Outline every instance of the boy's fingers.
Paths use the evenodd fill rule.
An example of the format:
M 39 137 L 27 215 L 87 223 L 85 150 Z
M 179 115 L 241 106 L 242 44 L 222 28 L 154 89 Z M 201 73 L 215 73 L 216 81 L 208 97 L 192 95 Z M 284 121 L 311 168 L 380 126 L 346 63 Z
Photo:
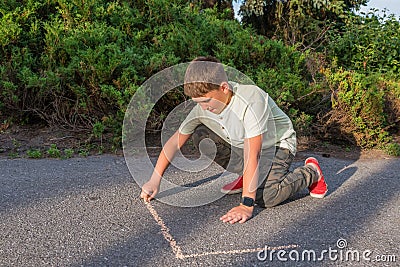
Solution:
M 143 201 L 146 203 L 150 202 L 150 199 L 148 195 L 147 194 L 144 198 L 143 196 Z
M 141 191 L 140 196 L 140 198 L 144 198 L 148 195 L 143 191 Z
M 229 222 L 227 223 L 233 224 L 239 222 L 237 223 L 242 223 L 246 222 L 249 218 L 248 216 L 241 214 L 228 212 L 228 213 L 219 218 L 219 219 L 225 223 Z
M 151 195 L 149 194 L 150 195 L 148 199 L 149 201 L 153 199 L 154 199 L 155 195 L 156 197 L 157 191 L 154 191 L 154 193 L 153 191 Z
M 144 191 L 142 191 L 140 197 L 141 198 L 142 198 L 146 201 L 150 200 L 149 199 L 150 194 L 149 194 Z
M 243 223 L 247 221 L 248 218 L 244 216 L 243 216 L 239 222 L 239 223 Z
M 153 192 L 149 192 L 149 193 L 143 190 L 142 191 L 140 195 L 140 199 L 141 198 L 146 202 L 150 202 L 153 198 L 154 200 L 154 198 L 157 193 L 157 191 Z

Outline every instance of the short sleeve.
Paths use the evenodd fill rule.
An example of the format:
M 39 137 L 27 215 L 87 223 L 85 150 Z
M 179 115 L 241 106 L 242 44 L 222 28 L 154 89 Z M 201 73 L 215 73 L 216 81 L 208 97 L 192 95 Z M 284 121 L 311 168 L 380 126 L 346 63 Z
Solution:
M 269 109 L 266 101 L 261 102 L 257 102 L 249 104 L 245 111 L 243 119 L 243 123 L 245 130 L 245 138 L 251 138 L 260 135 L 264 133 L 268 130 L 268 121 L 270 112 L 268 112 Z
M 179 128 L 179 132 L 186 135 L 189 134 L 193 134 L 194 130 L 201 124 L 198 114 L 198 105 L 196 105 L 190 112 L 183 122 L 181 124 Z

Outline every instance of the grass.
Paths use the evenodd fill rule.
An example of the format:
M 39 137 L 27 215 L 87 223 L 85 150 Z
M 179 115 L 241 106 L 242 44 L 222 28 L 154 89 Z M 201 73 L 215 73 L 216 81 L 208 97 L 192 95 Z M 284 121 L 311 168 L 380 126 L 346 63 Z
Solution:
M 385 148 L 385 151 L 388 155 L 393 156 L 400 156 L 400 144 L 396 143 L 390 143 L 392 144 L 388 144 Z
M 43 154 L 41 150 L 39 149 L 29 149 L 28 151 L 27 149 L 27 153 L 26 151 L 28 157 L 31 158 L 38 159 L 43 157 Z
M 47 151 L 48 156 L 52 158 L 59 158 L 61 157 L 61 153 L 60 151 L 55 144 L 52 144 L 48 150 Z

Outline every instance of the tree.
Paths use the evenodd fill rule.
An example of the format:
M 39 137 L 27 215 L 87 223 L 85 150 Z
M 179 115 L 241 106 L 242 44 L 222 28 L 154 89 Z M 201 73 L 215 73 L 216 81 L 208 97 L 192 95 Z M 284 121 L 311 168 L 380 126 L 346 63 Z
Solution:
M 303 48 L 316 47 L 323 42 L 323 37 L 326 30 L 330 28 L 332 22 L 341 23 L 346 13 L 354 9 L 358 9 L 361 5 L 365 5 L 369 0 L 275 0 L 246 0 L 242 2 L 241 13 L 243 17 L 243 23 L 250 24 L 257 29 L 259 33 L 271 38 L 275 38 L 282 39 L 285 43 L 293 45 L 301 43 Z
M 202 9 L 211 8 L 217 7 L 217 9 L 219 12 L 223 12 L 224 10 L 229 9 L 230 11 L 230 15 L 229 17 L 233 19 L 234 17 L 234 12 L 233 7 L 232 0 L 192 0 L 191 2 L 199 5 Z

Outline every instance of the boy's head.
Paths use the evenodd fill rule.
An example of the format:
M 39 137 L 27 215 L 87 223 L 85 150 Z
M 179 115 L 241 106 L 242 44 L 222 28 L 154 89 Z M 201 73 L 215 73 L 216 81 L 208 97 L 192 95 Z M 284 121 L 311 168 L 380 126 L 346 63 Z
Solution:
M 229 103 L 233 92 L 230 89 L 227 76 L 223 66 L 215 57 L 198 57 L 191 62 L 188 67 L 185 74 L 184 89 L 184 93 L 196 102 L 205 110 L 218 114 L 222 112 Z
M 223 66 L 218 59 L 210 56 L 208 57 L 198 57 L 193 60 L 189 65 L 187 69 L 185 74 L 184 87 L 184 93 L 188 96 L 194 98 L 201 97 L 210 92 L 214 90 L 218 90 L 223 82 L 228 82 L 227 76 Z

